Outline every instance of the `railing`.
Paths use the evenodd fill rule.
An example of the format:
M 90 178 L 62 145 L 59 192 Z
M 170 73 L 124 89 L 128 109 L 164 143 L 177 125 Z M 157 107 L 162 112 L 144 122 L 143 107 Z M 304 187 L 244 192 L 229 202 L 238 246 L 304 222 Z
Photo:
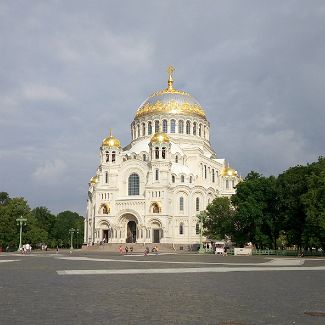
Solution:
M 286 256 L 301 256 L 302 252 L 302 251 L 296 250 L 282 250 L 262 249 L 256 249 L 252 251 L 253 256 L 254 255 L 267 255 Z M 323 256 L 325 255 L 323 251 L 318 251 L 312 250 L 314 251 L 303 251 L 303 255 L 304 256 Z

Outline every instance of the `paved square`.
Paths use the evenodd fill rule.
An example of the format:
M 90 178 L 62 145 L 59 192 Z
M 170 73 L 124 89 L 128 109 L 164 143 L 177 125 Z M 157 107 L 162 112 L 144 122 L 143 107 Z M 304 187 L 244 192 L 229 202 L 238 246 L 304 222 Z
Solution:
M 325 259 L 310 259 L 288 258 L 273 259 L 260 257 L 241 257 L 205 255 L 198 255 L 120 256 L 110 253 L 79 252 L 74 251 L 72 255 L 47 253 L 22 256 L 17 254 L 0 254 L 0 299 L 1 305 L 0 324 L 212 324 L 298 324 L 325 324 L 325 317 L 308 315 L 309 312 L 325 313 L 324 297 L 325 281 Z

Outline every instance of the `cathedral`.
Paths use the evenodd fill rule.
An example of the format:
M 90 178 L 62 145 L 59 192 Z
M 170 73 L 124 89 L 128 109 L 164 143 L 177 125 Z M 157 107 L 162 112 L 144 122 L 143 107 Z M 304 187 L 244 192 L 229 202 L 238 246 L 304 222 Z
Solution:
M 240 180 L 238 173 L 222 158 L 218 158 L 210 144 L 210 125 L 202 106 L 191 94 L 174 88 L 173 67 L 169 67 L 167 88 L 153 93 L 137 109 L 131 127 L 132 142 L 123 148 L 120 141 L 110 133 L 101 143 L 99 155 L 99 167 L 89 183 L 87 206 L 87 215 L 85 219 L 85 243 L 89 244 L 102 242 L 119 244 L 126 243 L 164 243 L 173 245 L 196 244 L 200 242 L 200 227 L 198 216 L 215 197 L 222 196 L 230 197 L 235 191 L 235 186 Z

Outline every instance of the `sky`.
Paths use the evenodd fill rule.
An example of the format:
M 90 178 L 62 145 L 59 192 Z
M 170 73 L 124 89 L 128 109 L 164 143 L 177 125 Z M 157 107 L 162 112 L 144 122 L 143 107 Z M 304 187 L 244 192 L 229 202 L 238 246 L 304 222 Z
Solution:
M 124 147 L 131 141 L 130 125 L 140 104 L 153 92 L 166 88 L 167 75 L 166 70 L 169 65 L 175 66 L 174 87 L 189 92 L 200 102 L 210 123 L 210 141 L 219 158 L 225 158 L 243 177 L 252 170 L 266 176 L 277 175 L 292 166 L 313 162 L 325 154 L 325 1 L 262 1 L 191 1 L 97 1 L 68 0 L 36 1 L 2 0 L 0 4 L 0 192 L 5 191 L 12 197 L 24 197 L 32 207 L 45 206 L 53 213 L 69 210 L 85 215 L 89 179 L 94 175 L 99 164 L 99 147 L 111 128 Z

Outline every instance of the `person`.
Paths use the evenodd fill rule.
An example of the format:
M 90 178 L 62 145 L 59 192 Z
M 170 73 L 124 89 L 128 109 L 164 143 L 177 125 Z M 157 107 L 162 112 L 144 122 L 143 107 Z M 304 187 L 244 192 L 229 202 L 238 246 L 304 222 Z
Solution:
M 57 244 L 56 249 L 56 254 L 60 253 L 59 252 L 59 248 Z
M 158 250 L 159 252 L 158 246 L 155 246 L 155 252 L 157 256 L 158 254 Z
M 119 249 L 120 255 L 122 255 L 123 254 L 123 250 L 121 245 L 120 244 Z
M 131 245 L 130 250 L 131 256 L 133 253 L 133 247 Z
M 147 256 L 149 254 L 150 250 L 148 246 L 147 246 L 145 250 L 145 255 Z
M 125 246 L 125 255 L 129 254 L 128 253 L 128 246 Z

